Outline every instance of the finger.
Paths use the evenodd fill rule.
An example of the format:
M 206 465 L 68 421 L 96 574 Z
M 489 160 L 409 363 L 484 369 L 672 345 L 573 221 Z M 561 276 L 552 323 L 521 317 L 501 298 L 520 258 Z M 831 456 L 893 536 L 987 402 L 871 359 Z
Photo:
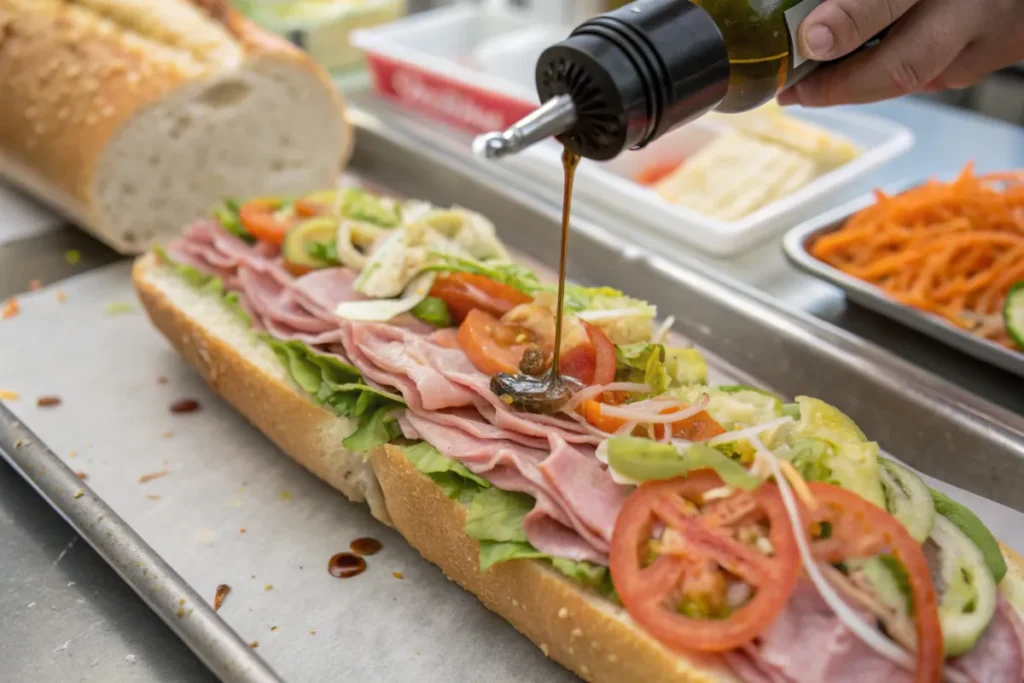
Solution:
M 963 50 L 977 33 L 978 13 L 973 5 L 955 0 L 931 0 L 918 6 L 898 23 L 881 44 L 834 64 L 824 66 L 794 88 L 794 96 L 800 104 L 813 107 L 874 102 L 904 95 L 921 90 L 941 74 Z
M 978 84 L 993 72 L 1012 65 L 1024 59 L 1024 22 L 1015 37 L 1002 35 L 989 37 L 970 45 L 930 84 L 929 89 L 941 90 L 967 88 Z
M 803 56 L 819 61 L 833 60 L 847 55 L 860 47 L 909 11 L 921 0 L 825 0 L 821 5 L 811 12 L 801 24 L 798 33 L 798 48 Z

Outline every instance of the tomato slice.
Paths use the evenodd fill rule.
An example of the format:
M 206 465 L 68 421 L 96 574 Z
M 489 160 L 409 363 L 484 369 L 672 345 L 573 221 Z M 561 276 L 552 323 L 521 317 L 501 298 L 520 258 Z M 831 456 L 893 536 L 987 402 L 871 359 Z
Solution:
M 317 202 L 306 199 L 297 199 L 294 204 L 295 213 L 300 217 L 307 218 L 319 216 L 328 213 L 329 207 Z
M 739 493 L 700 509 L 703 493 L 724 485 L 720 477 L 711 470 L 698 470 L 685 477 L 643 484 L 630 495 L 620 512 L 611 540 L 610 567 L 613 582 L 631 618 L 667 646 L 684 651 L 724 652 L 750 642 L 768 627 L 789 599 L 800 575 L 801 565 L 797 546 L 778 488 L 768 483 L 752 491 Z M 726 572 L 753 587 L 753 597 L 722 619 L 685 616 L 676 609 L 680 597 L 707 590 L 724 591 Z M 767 555 L 735 539 L 736 530 L 766 523 L 773 554 Z M 652 535 L 657 523 L 666 526 L 661 538 L 652 544 Z M 645 560 L 652 550 L 663 550 L 645 567 Z
M 524 353 L 533 343 L 532 335 L 522 329 L 502 323 L 493 314 L 481 309 L 471 309 L 460 326 L 457 336 L 458 345 L 478 370 L 492 376 L 499 373 L 514 374 L 518 372 L 518 367 Z
M 701 412 L 672 424 L 672 433 L 674 437 L 692 441 L 704 441 L 727 432 L 706 410 Z M 613 417 L 602 414 L 600 407 L 608 401 L 587 400 L 581 405 L 580 412 L 590 424 L 607 433 L 613 433 L 620 429 L 627 421 L 621 418 Z M 664 425 L 654 425 L 654 438 L 661 438 L 664 433 Z M 648 436 L 646 428 L 638 426 L 632 434 L 639 436 Z M 661 415 L 679 411 L 680 407 L 669 407 L 660 411 Z
M 807 487 L 818 504 L 814 511 L 803 510 L 803 520 L 816 529 L 827 523 L 829 531 L 827 538 L 813 540 L 811 545 L 812 553 L 818 560 L 834 564 L 850 558 L 870 557 L 888 552 L 901 562 L 908 576 L 912 596 L 917 647 L 914 683 L 929 683 L 941 680 L 944 660 L 944 646 L 937 605 L 938 601 L 931 573 L 922 548 L 909 534 L 905 527 L 886 511 L 870 503 L 851 491 L 829 484 L 809 482 Z
M 444 300 L 455 323 L 461 323 L 472 309 L 481 309 L 496 317 L 501 317 L 520 304 L 531 303 L 532 297 L 510 286 L 498 282 L 482 275 L 459 272 L 454 272 L 437 278 L 430 292 L 431 296 Z
M 614 382 L 617 365 L 615 346 L 602 329 L 583 320 L 583 324 L 587 331 L 594 348 L 595 365 L 591 384 L 603 385 Z
M 255 199 L 244 204 L 239 211 L 240 220 L 248 233 L 257 240 L 267 242 L 278 246 L 282 244 L 288 230 L 297 220 L 293 217 L 280 217 L 277 213 L 281 206 L 281 202 L 275 200 Z

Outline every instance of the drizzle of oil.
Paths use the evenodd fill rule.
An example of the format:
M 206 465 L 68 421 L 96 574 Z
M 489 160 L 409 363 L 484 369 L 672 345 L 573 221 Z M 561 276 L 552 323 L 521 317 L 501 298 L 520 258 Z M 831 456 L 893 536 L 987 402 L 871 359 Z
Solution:
M 563 320 L 570 218 L 575 173 L 581 158 L 579 154 L 565 147 L 562 154 L 562 160 L 564 179 L 558 285 L 554 345 L 551 367 L 542 377 L 534 377 L 521 372 L 514 375 L 501 373 L 492 378 L 491 389 L 507 403 L 528 412 L 541 413 L 554 413 L 584 385 L 571 377 L 562 376 L 559 368 Z
M 351 542 L 350 547 L 351 551 L 357 555 L 364 556 L 374 555 L 382 549 L 383 545 L 378 539 L 368 537 L 359 538 Z
M 347 552 L 338 553 L 331 557 L 328 564 L 328 570 L 331 575 L 337 578 L 352 578 L 364 572 L 367 566 L 366 562 L 361 556 Z

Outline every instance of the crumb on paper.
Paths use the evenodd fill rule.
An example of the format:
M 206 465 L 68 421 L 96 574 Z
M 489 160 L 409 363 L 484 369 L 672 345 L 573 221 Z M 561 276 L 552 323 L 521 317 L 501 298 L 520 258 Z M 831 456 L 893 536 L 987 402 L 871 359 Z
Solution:
M 133 654 L 129 654 L 125 656 L 125 661 L 129 663 L 130 664 L 135 664 L 137 661 L 137 656 Z
M 186 612 L 184 608 L 180 606 L 176 612 L 176 616 L 179 618 L 183 618 L 186 616 Z
M 201 529 L 196 532 L 195 538 L 198 542 L 203 543 L 212 543 L 216 536 L 216 534 L 213 530 L 207 529 Z
M 171 438 L 173 436 L 173 432 L 171 431 L 167 431 L 162 433 L 162 438 L 167 439 Z
M 275 625 L 270 628 L 271 632 L 275 632 L 279 630 L 278 629 L 279 627 Z
M 41 280 L 37 279 L 32 279 L 29 283 L 28 287 L 30 291 L 37 291 L 42 288 L 43 284 Z
M 17 392 L 10 390 L 0 390 L 0 400 L 11 401 L 18 400 L 19 396 Z
M 254 580 L 256 577 L 255 573 L 250 576 L 252 577 L 250 578 Z
M 0 319 L 6 320 L 17 316 L 21 311 L 20 305 L 18 300 L 16 297 L 12 297 L 6 301 L 0 311 Z
M 74 493 L 73 495 L 74 499 L 78 499 L 84 496 L 84 490 L 82 489 L 77 489 Z
M 78 453 L 76 449 L 71 449 L 69 452 L 69 458 L 73 458 L 77 457 Z
M 88 475 L 86 472 L 82 471 L 78 471 L 75 473 L 78 478 L 83 481 L 88 479 Z
M 62 400 L 59 396 L 53 395 L 44 395 L 39 397 L 38 396 L 36 403 L 37 407 L 55 407 L 62 404 Z
M 149 482 L 169 475 L 169 471 L 165 469 L 160 471 L 146 474 L 140 476 L 139 481 L 140 484 L 145 484 Z
M 316 635 L 316 630 L 314 629 L 309 629 L 309 634 L 312 635 Z
M 75 265 L 79 263 L 81 259 L 81 254 L 79 250 L 71 249 L 73 250 L 67 250 L 64 255 L 66 262 L 70 265 Z
M 248 644 L 251 649 L 255 649 L 259 647 L 259 642 L 257 641 L 253 641 Z
M 266 584 L 264 588 L 264 591 L 269 591 L 273 589 L 273 585 L 271 584 Z
M 147 498 L 154 501 L 162 499 L 160 498 L 162 497 L 158 494 L 147 494 Z
M 400 580 L 404 578 L 404 574 L 402 572 L 398 571 L 394 571 L 393 573 L 393 577 Z
M 57 290 L 55 295 L 56 299 L 59 303 L 64 303 L 67 299 L 66 293 L 62 290 Z
M 247 528 L 240 528 L 239 531 L 240 534 L 245 534 L 247 530 L 245 529 Z
M 179 606 L 184 606 L 186 602 L 186 601 L 184 598 L 180 598 L 178 601 Z
M 236 498 L 232 499 L 228 502 L 228 507 L 234 508 L 238 508 L 242 507 L 242 501 Z
M 160 384 L 168 384 L 169 380 L 168 377 L 162 375 L 157 377 L 157 383 Z
M 283 490 L 279 492 L 279 498 L 286 501 L 292 499 L 292 493 L 287 490 Z
M 225 584 L 221 584 L 216 587 L 215 595 L 213 601 L 213 607 L 214 611 L 219 611 L 220 608 L 231 589 L 229 585 Z
M 134 305 L 128 302 L 110 302 L 104 308 L 104 313 L 107 315 L 121 315 L 135 312 L 136 309 Z

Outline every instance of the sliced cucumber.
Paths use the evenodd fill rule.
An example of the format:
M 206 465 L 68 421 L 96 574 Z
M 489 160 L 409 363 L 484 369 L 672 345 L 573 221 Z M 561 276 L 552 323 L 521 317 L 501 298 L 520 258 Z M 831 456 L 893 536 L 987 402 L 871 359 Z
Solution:
M 1004 320 L 1008 334 L 1020 350 L 1024 351 L 1024 280 L 1012 286 L 1006 298 L 1003 310 Z
M 938 548 L 937 567 L 932 567 L 940 594 L 939 614 L 943 633 L 946 656 L 957 656 L 968 652 L 976 643 L 989 624 L 995 612 L 997 603 L 997 589 L 980 550 L 959 528 L 944 516 L 937 515 L 929 541 Z
M 286 261 L 295 265 L 313 269 L 325 268 L 335 264 L 315 255 L 314 245 L 321 245 L 332 244 L 336 242 L 338 226 L 337 219 L 329 217 L 315 217 L 297 224 L 287 232 L 282 249 L 282 253 Z
M 899 464 L 884 458 L 879 458 L 879 473 L 886 501 L 886 509 L 905 526 L 912 537 L 921 544 L 930 536 L 935 516 L 935 506 L 929 489 L 916 474 Z
M 970 539 L 981 552 L 992 577 L 997 584 L 1001 582 L 1007 571 L 1006 563 L 997 540 L 973 511 L 932 488 L 931 492 L 937 514 L 945 517 Z

